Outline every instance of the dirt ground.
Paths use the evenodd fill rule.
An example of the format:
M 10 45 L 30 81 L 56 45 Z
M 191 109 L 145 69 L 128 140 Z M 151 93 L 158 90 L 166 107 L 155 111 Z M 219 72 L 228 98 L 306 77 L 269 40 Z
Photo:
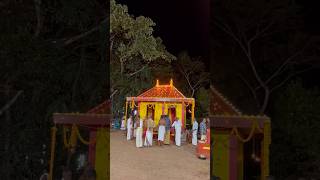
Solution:
M 155 145 L 149 148 L 135 148 L 135 140 L 127 141 L 124 131 L 111 131 L 110 136 L 111 145 L 110 148 L 110 163 L 111 173 L 110 171 L 111 180 L 125 180 L 129 179 L 134 180 L 182 180 L 209 180 L 209 173 L 210 160 L 200 160 L 195 155 L 195 147 L 189 144 L 178 147 L 172 144 L 159 147 L 160 146 Z

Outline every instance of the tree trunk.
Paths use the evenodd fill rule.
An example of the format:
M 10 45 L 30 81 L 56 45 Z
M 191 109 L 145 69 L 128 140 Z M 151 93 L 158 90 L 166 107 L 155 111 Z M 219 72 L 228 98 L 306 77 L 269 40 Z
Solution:
M 7 108 L 5 112 L 5 120 L 4 127 L 6 128 L 5 135 L 4 152 L 5 152 L 3 165 L 7 166 L 5 168 L 7 169 L 5 174 L 4 175 L 4 179 L 10 179 L 11 170 L 12 168 L 10 162 L 10 157 L 11 159 L 10 153 L 10 149 L 11 129 L 11 119 L 10 108 Z M 8 86 L 6 89 L 6 97 L 7 101 L 10 101 L 10 90 Z
M 268 87 L 264 87 L 264 91 L 265 90 L 263 103 L 259 112 L 260 114 L 264 114 L 265 111 L 268 105 L 269 101 L 270 91 Z
M 123 74 L 124 70 L 124 65 L 123 60 L 120 59 L 120 68 L 121 76 Z
M 191 97 L 193 98 L 195 93 L 195 91 L 196 90 L 192 89 L 192 93 Z
M 80 78 L 83 65 L 84 58 L 84 54 L 85 52 L 83 46 L 81 49 L 81 56 L 79 62 L 79 66 L 75 79 L 73 83 L 72 92 L 71 100 L 73 108 L 76 108 L 77 110 L 76 103 L 76 96 L 78 91 L 77 86 L 78 88 L 78 83 Z
M 41 31 L 42 26 L 41 11 L 41 0 L 34 0 L 36 14 L 37 22 L 35 30 L 35 32 L 34 36 L 37 37 L 38 37 Z

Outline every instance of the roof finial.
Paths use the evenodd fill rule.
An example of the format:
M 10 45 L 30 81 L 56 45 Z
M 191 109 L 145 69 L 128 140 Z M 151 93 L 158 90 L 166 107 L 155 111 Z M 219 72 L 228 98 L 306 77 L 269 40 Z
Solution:
M 159 85 L 159 80 L 157 78 L 156 83 L 156 87 L 160 86 Z
M 173 79 L 171 77 L 170 81 L 170 85 L 172 88 L 173 84 Z

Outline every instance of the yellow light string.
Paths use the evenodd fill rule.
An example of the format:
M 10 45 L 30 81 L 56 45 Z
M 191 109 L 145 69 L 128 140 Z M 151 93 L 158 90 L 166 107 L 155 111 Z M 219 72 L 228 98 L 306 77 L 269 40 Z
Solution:
M 147 108 L 155 109 L 155 104 L 149 104 L 148 103 Z
M 126 128 L 127 124 L 126 126 L 127 122 L 127 117 L 128 105 L 128 101 L 126 101 L 125 110 L 125 123 L 124 125 Z
M 83 144 L 88 145 L 92 144 L 94 142 L 90 142 L 90 138 L 89 141 L 85 140 L 81 135 L 79 130 L 76 126 L 76 130 L 78 138 Z
M 256 121 L 253 121 L 251 129 L 248 137 L 246 138 L 241 137 L 240 132 L 239 134 L 238 128 L 234 127 L 232 128 L 231 133 L 231 134 L 235 134 L 238 138 L 240 141 L 244 143 L 249 141 L 253 136 L 256 129 L 258 129 L 257 127 L 258 125 Z
M 55 150 L 56 135 L 57 129 L 55 126 L 51 128 L 51 152 L 50 157 L 51 155 L 50 159 L 49 170 L 48 180 L 52 180 L 53 178 L 53 171 Z
M 192 105 L 192 111 L 191 118 L 193 124 L 194 121 L 194 112 L 195 106 L 195 102 L 193 100 Z
M 75 124 L 73 124 L 72 127 L 70 139 L 70 143 L 71 147 L 72 148 L 76 147 L 77 141 L 77 128 Z
M 240 141 L 244 143 L 249 141 L 252 137 L 254 134 L 254 132 L 255 128 L 252 128 L 250 132 L 248 137 L 246 138 L 242 138 L 240 134 L 239 133 L 238 129 L 237 129 L 235 126 L 232 130 L 231 134 L 235 134 Z

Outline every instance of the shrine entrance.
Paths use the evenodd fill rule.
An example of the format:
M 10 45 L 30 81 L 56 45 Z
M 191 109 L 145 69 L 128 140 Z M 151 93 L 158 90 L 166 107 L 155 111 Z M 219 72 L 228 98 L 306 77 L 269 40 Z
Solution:
M 260 133 L 256 135 L 254 135 L 251 140 L 245 143 L 243 143 L 243 178 L 246 180 L 250 180 L 261 179 L 261 143 L 263 138 Z
M 155 115 L 153 114 L 155 114 L 155 110 L 153 105 L 148 105 L 147 108 L 147 117 L 146 115 L 147 119 L 151 114 L 151 116 L 153 120 L 155 120 L 154 117 L 155 119 Z
M 170 119 L 171 123 L 173 123 L 174 119 L 175 121 L 176 115 L 176 108 L 174 107 L 169 107 L 168 110 L 168 115 Z

